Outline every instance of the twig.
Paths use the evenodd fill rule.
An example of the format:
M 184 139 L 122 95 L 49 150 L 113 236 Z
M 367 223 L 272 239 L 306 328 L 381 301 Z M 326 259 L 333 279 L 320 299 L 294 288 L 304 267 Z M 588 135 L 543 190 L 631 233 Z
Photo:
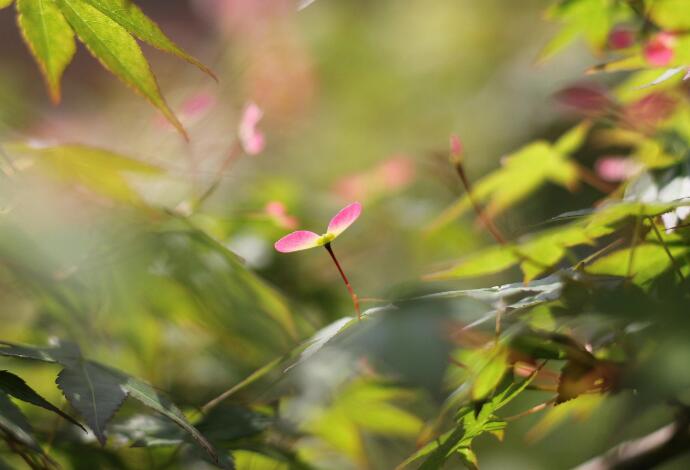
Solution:
M 664 462 L 690 451 L 690 434 L 688 413 L 686 409 L 675 421 L 643 437 L 621 443 L 600 456 L 594 458 L 577 467 L 576 470 L 621 470 L 644 469 L 655 467 Z
M 634 257 L 637 245 L 639 241 L 641 226 L 642 219 L 642 215 L 640 214 L 636 217 L 634 230 L 631 242 L 630 254 L 628 259 L 627 274 L 626 276 L 628 280 L 632 279 L 632 274 L 634 263 Z
M 462 162 L 460 158 L 454 158 L 452 162 L 455 169 L 462 183 L 466 193 L 475 213 L 487 230 L 499 244 L 504 245 L 508 242 L 493 222 L 492 218 L 487 215 L 474 197 L 472 187 L 466 174 Z
M 606 182 L 588 168 L 578 163 L 575 163 L 580 179 L 592 187 L 606 194 L 613 192 L 616 188 L 616 186 Z
M 205 415 L 225 400 L 241 389 L 252 383 L 263 376 L 271 370 L 285 358 L 283 357 L 278 357 L 255 371 L 238 383 L 211 400 L 201 407 L 201 413 Z
M 216 190 L 222 181 L 224 172 L 227 170 L 231 163 L 235 161 L 242 153 L 242 147 L 236 140 L 231 147 L 226 158 L 216 172 L 214 179 L 210 185 L 199 197 L 193 204 L 192 211 L 193 212 L 203 204 Z
M 521 418 L 541 411 L 556 401 L 557 397 L 554 397 L 540 404 L 536 405 L 529 409 L 515 415 L 510 416 L 502 419 L 508 421 L 513 421 Z
M 653 219 L 650 217 L 649 219 L 652 227 L 660 243 L 662 244 L 663 248 L 670 260 L 672 265 L 677 273 L 682 282 L 684 282 L 685 278 L 681 271 L 681 270 L 672 254 L 671 253 L 667 245 L 663 239 L 661 234 L 658 229 Z

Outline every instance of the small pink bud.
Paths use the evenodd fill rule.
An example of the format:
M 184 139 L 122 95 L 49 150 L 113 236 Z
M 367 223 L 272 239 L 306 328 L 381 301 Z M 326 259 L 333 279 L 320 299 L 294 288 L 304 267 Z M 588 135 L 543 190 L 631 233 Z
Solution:
M 657 67 L 663 67 L 668 65 L 673 59 L 676 40 L 672 33 L 665 32 L 661 32 L 652 37 L 647 43 L 644 48 L 644 59 L 651 65 Z
M 603 89 L 594 85 L 587 84 L 583 85 L 577 85 L 565 88 L 557 92 L 554 96 L 557 101 L 582 113 L 587 115 L 596 114 L 600 114 L 612 107 L 612 102 Z
M 451 156 L 457 159 L 459 159 L 462 157 L 464 149 L 462 142 L 459 137 L 455 134 L 451 134 L 450 138 L 450 142 Z
M 265 146 L 265 139 L 263 134 L 256 128 L 263 115 L 262 111 L 255 103 L 249 103 L 245 108 L 239 126 L 238 133 L 240 141 L 244 151 L 249 155 L 256 155 L 262 152 Z
M 617 26 L 610 31 L 608 38 L 608 45 L 610 49 L 614 50 L 625 49 L 630 47 L 634 44 L 635 40 L 635 36 L 634 32 L 630 29 L 622 26 Z
M 200 117 L 216 104 L 215 97 L 209 93 L 201 92 L 191 97 L 184 102 L 181 108 L 181 113 L 186 117 L 192 119 Z

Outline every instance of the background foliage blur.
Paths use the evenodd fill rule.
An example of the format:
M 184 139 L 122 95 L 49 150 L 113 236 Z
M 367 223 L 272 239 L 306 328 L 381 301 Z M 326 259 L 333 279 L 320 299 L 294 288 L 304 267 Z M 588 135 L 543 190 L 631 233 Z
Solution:
M 420 283 L 421 276 L 441 270 L 492 241 L 470 212 L 432 231 L 436 219 L 463 193 L 446 153 L 448 134 L 461 133 L 467 156 L 466 169 L 473 182 L 497 166 L 501 157 L 536 139 L 554 141 L 577 122 L 574 112 L 553 96 L 578 80 L 595 61 L 582 40 L 548 62 L 538 62 L 539 53 L 558 28 L 542 20 L 547 1 L 355 1 L 319 0 L 300 11 L 288 0 L 147 0 L 138 3 L 171 37 L 220 76 L 218 84 L 187 64 L 144 47 L 167 100 L 191 135 L 187 143 L 157 112 L 106 72 L 82 48 L 64 76 L 62 104 L 52 106 L 8 10 L 0 10 L 0 138 L 12 160 L 3 162 L 0 238 L 0 340 L 41 345 L 56 337 L 78 343 L 88 357 L 148 380 L 189 413 L 272 360 L 288 353 L 318 330 L 352 312 L 351 302 L 325 252 L 279 255 L 272 242 L 296 227 L 318 231 L 336 210 L 354 199 L 363 202 L 364 214 L 334 247 L 366 309 L 400 297 L 521 280 L 518 268 L 478 279 Z M 278 407 L 285 422 L 260 442 L 233 441 L 238 468 L 272 468 L 292 455 L 317 468 L 392 468 L 413 452 L 425 422 L 433 421 L 445 368 L 427 371 L 418 351 L 444 360 L 450 350 L 433 335 L 443 322 L 421 303 L 393 329 L 373 323 L 359 346 L 380 352 L 391 369 L 404 369 L 431 391 L 423 395 L 383 384 L 377 372 L 354 381 L 348 355 L 328 354 L 286 381 L 270 375 L 228 400 L 237 406 L 273 416 Z M 670 417 L 668 409 L 653 407 L 635 421 L 621 423 L 628 397 L 611 397 L 607 407 L 596 408 L 600 396 L 594 395 L 569 420 L 566 415 L 531 416 L 508 430 L 502 445 L 490 436 L 477 440 L 483 468 L 568 468 L 640 431 L 652 430 Z M 546 185 L 496 218 L 512 240 L 562 212 L 589 207 L 604 196 L 600 189 L 584 185 Z M 78 452 L 72 468 L 163 468 L 172 449 L 122 449 L 113 430 L 107 452 Z M 242 110 L 252 101 L 262 109 L 266 148 L 260 155 L 232 157 Z M 53 370 L 2 360 L 0 368 L 12 370 L 54 403 L 65 403 L 48 378 Z M 84 151 L 33 158 L 34 153 L 65 143 L 95 146 L 139 161 L 100 158 Z M 69 432 L 60 425 L 53 456 L 62 462 L 71 457 Z M 47 412 L 26 410 L 45 434 L 56 426 Z M 591 168 L 603 150 L 578 150 L 578 162 Z M 125 427 L 140 411 L 127 408 L 114 422 Z M 238 423 L 260 432 L 228 411 L 222 429 Z M 471 316 L 480 309 L 473 303 L 450 304 Z M 618 84 L 623 75 L 598 79 L 599 83 Z M 668 352 L 682 362 L 686 351 Z

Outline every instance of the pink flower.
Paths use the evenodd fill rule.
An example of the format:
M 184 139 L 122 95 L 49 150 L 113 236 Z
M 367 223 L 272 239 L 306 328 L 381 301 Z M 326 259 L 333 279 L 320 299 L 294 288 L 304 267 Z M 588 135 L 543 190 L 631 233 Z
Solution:
M 617 26 L 610 31 L 608 38 L 608 45 L 610 49 L 616 50 L 621 49 L 625 49 L 630 47 L 634 44 L 635 40 L 635 36 L 634 32 L 630 29 L 626 27 L 622 26 Z
M 299 251 L 329 244 L 357 220 L 361 213 L 362 207 L 359 202 L 354 202 L 339 211 L 331 220 L 324 235 L 319 235 L 310 231 L 301 230 L 293 232 L 283 237 L 275 243 L 274 247 L 278 251 L 284 253 Z
M 249 103 L 245 108 L 239 126 L 238 133 L 241 145 L 245 153 L 249 155 L 256 155 L 262 152 L 265 146 L 265 139 L 263 133 L 258 130 L 257 126 L 263 115 L 262 110 L 254 103 Z
M 643 54 L 646 61 L 651 65 L 657 67 L 663 67 L 668 65 L 673 59 L 676 40 L 673 34 L 666 32 L 661 32 L 652 37 L 647 43 L 644 48 Z
M 600 158 L 595 164 L 595 171 L 603 180 L 611 182 L 619 182 L 627 179 L 633 175 L 639 170 L 640 166 L 629 158 L 612 156 Z

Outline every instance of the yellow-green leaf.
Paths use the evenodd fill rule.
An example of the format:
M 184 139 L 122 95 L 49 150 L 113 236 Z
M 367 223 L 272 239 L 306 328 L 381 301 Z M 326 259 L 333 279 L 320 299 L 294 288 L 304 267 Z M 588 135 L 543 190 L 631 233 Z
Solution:
M 7 7 L 12 4 L 12 1 L 14 0 L 0 0 L 0 9 Z
M 428 280 L 437 280 L 461 278 L 465 278 L 492 274 L 500 272 L 516 264 L 519 260 L 511 247 L 498 245 L 488 248 L 466 258 L 457 265 L 450 269 L 427 276 Z
M 507 368 L 507 351 L 501 348 L 492 352 L 489 360 L 481 369 L 475 379 L 472 394 L 473 399 L 478 400 L 485 397 L 494 390 L 499 383 Z
M 83 0 L 57 0 L 59 7 L 81 41 L 88 49 L 104 66 L 128 85 L 140 93 L 159 109 L 169 122 L 174 125 L 186 139 L 187 135 L 182 125 L 168 106 L 161 94 L 156 80 L 151 71 L 148 63 L 135 39 L 129 34 L 125 28 L 93 6 Z
M 18 23 L 24 39 L 37 62 L 45 78 L 51 98 L 55 103 L 60 101 L 60 79 L 65 69 L 72 59 L 76 50 L 74 34 L 70 26 L 53 0 L 17 0 L 16 7 L 18 14 Z
M 88 3 L 116 22 L 134 36 L 154 47 L 174 55 L 194 65 L 215 79 L 217 79 L 214 73 L 207 67 L 195 58 L 187 53 L 179 47 L 149 18 L 135 4 L 121 0 L 87 0 Z
M 103 149 L 78 145 L 68 145 L 48 147 L 33 147 L 23 144 L 12 144 L 7 146 L 8 151 L 30 157 L 39 170 L 43 170 L 50 176 L 65 182 L 79 185 L 101 195 L 117 200 L 132 202 L 141 200 L 127 180 L 126 173 L 132 173 L 154 175 L 161 172 L 159 168 L 123 156 Z

